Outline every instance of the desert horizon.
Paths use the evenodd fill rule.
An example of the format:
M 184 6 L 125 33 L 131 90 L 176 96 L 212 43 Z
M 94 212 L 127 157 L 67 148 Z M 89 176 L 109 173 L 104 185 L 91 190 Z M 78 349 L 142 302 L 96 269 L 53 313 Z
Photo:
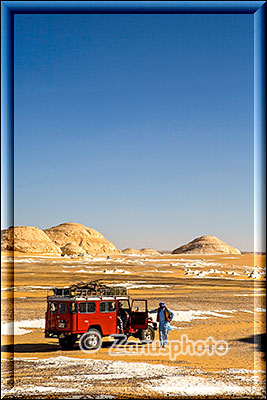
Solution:
M 151 255 L 159 253 L 171 253 L 176 252 L 193 254 L 195 252 L 197 254 L 202 252 L 206 254 L 227 253 L 233 254 L 237 253 L 248 254 L 252 253 L 259 254 L 266 254 L 266 252 L 262 252 L 236 249 L 228 245 L 213 235 L 203 235 L 199 237 L 195 237 L 189 242 L 185 244 L 180 244 L 177 248 L 168 250 L 158 249 L 150 247 L 143 247 L 139 249 L 131 247 L 122 248 L 120 249 L 110 242 L 99 232 L 92 228 L 88 228 L 82 224 L 71 222 L 64 222 L 50 228 L 40 229 L 35 226 L 21 225 L 23 226 L 11 226 L 5 229 L 1 229 L 2 240 L 1 245 L 3 250 L 7 249 L 6 241 L 8 240 L 11 242 L 15 240 L 17 243 L 21 240 L 25 241 L 30 240 L 26 237 L 30 234 L 26 230 L 30 231 L 31 229 L 35 229 L 36 238 L 35 239 L 36 241 L 44 240 L 38 237 L 38 232 L 44 232 L 56 245 L 57 241 L 49 232 L 53 230 L 59 230 L 62 226 L 62 230 L 66 230 L 68 226 L 78 227 L 100 236 L 105 244 L 109 243 L 114 246 L 112 250 L 108 249 L 103 252 L 116 250 L 131 254 L 138 254 L 146 253 Z M 89 250 L 84 254 L 94 254 L 94 250 L 87 249 Z M 18 235 L 17 233 L 20 229 L 20 228 L 25 230 Z M 54 249 L 49 251 L 55 252 L 60 251 L 60 249 Z M 71 239 L 77 242 L 77 238 L 74 237 Z M 66 243 L 66 239 L 64 243 L 70 245 L 72 242 Z M 12 242 L 9 246 L 12 251 Z M 76 253 L 79 254 L 79 249 L 76 249 Z M 24 252 L 25 248 L 18 251 Z M 73 254 L 75 253 L 74 248 L 72 250 Z M 32 250 L 28 249 L 26 250 L 29 252 Z M 204 243 L 196 243 L 201 241 Z M 9 235 L 9 238 L 5 237 Z M 78 239 L 82 241 L 82 238 Z M 62 254 L 64 255 L 64 250 Z

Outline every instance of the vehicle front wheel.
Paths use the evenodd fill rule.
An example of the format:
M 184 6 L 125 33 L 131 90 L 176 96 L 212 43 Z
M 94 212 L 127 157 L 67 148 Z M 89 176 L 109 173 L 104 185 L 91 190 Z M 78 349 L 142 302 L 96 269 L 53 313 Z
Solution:
M 143 343 L 149 343 L 153 342 L 153 341 L 155 337 L 155 332 L 152 326 L 148 326 L 147 329 L 141 330 L 140 335 L 140 341 Z
M 102 345 L 102 336 L 100 332 L 96 329 L 89 329 L 88 332 L 84 333 L 81 337 L 79 343 L 81 350 L 85 351 L 88 350 L 95 350 L 99 349 Z
M 77 338 L 76 335 L 70 335 L 62 338 L 59 338 L 59 343 L 62 349 L 65 350 L 72 350 L 76 341 Z

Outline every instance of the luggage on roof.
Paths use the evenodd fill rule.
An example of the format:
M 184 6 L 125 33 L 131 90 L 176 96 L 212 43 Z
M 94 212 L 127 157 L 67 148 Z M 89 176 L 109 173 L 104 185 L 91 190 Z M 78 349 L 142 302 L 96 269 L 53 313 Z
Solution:
M 110 286 L 96 280 L 97 281 L 86 282 L 88 283 L 82 282 L 70 286 L 66 288 L 61 288 L 57 287 L 53 289 L 54 295 L 59 296 L 77 296 L 100 295 L 112 296 L 117 295 L 127 295 L 127 291 L 126 287 L 120 286 Z

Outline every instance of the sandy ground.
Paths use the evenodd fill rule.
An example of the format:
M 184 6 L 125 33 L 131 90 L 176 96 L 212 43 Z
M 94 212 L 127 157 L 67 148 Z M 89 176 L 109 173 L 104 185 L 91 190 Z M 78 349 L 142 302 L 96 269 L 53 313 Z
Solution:
M 122 255 L 110 257 L 67 258 L 27 254 L 15 254 L 14 263 L 11 254 L 4 253 L 2 259 L 2 385 L 4 398 L 56 398 L 61 399 L 100 398 L 265 398 L 265 358 L 263 344 L 265 333 L 266 294 L 265 287 L 265 257 L 257 255 L 195 255 L 128 256 Z M 101 278 L 115 284 L 126 284 L 131 298 L 148 298 L 149 309 L 156 308 L 162 299 L 174 313 L 174 318 L 169 336 L 169 346 L 160 351 L 157 335 L 154 344 L 142 345 L 135 339 L 130 338 L 126 345 L 112 352 L 112 340 L 105 338 L 102 349 L 95 353 L 83 353 L 77 345 L 72 351 L 61 351 L 56 339 L 44 339 L 44 316 L 46 308 L 46 297 L 51 287 L 68 285 L 80 281 L 88 281 Z M 193 342 L 204 341 L 206 351 L 201 354 L 175 353 L 174 344 L 181 341 L 185 334 Z M 215 353 L 216 344 L 206 341 L 210 336 L 215 341 L 225 341 L 228 348 L 223 355 Z

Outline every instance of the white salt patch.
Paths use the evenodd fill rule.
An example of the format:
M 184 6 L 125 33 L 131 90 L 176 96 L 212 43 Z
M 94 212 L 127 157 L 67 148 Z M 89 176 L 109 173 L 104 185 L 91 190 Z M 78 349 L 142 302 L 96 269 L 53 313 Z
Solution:
M 158 272 L 165 273 L 175 273 L 175 271 L 166 271 L 162 270 Z
M 221 257 L 224 259 L 237 259 L 240 257 L 232 257 L 228 256 L 230 257 Z
M 207 317 L 204 318 L 202 315 L 203 313 L 200 311 L 195 311 L 189 310 L 191 311 L 173 311 L 174 314 L 173 321 L 187 322 L 191 321 L 195 319 L 206 319 Z
M 37 328 L 44 329 L 45 327 L 45 319 L 37 319 L 33 320 L 27 320 L 17 321 L 5 323 L 1 323 L 2 334 L 5 335 L 13 335 L 13 331 L 15 335 L 23 335 L 32 332 L 30 329 L 22 329 L 25 328 Z
M 132 289 L 135 288 L 149 288 L 164 287 L 170 287 L 167 285 L 155 285 L 151 284 L 153 285 L 134 285 L 131 287 Z
M 236 373 L 243 374 L 254 374 L 252 375 L 259 373 L 263 373 L 265 374 L 266 372 L 262 370 L 251 370 L 242 368 L 238 369 L 234 368 L 229 368 L 225 371 L 229 372 L 229 374 L 238 374 Z
M 26 392 L 27 392 L 27 395 L 34 396 L 39 394 L 48 392 L 51 393 L 57 393 L 80 392 L 80 389 L 76 388 L 66 388 L 50 386 L 35 386 L 29 387 L 25 385 L 23 386 L 18 386 L 14 387 L 10 390 L 5 390 L 5 394 L 12 395 L 16 396 L 14 395 L 22 394 Z
M 227 384 L 218 381 L 214 382 L 210 381 L 206 379 L 192 376 L 188 379 L 188 377 L 178 377 L 169 377 L 161 379 L 152 380 L 149 385 L 145 385 L 145 387 L 153 390 L 159 393 L 166 394 L 177 394 L 187 396 L 196 396 L 201 395 L 205 396 L 209 395 L 236 394 L 243 394 L 247 393 L 247 387 L 243 387 L 236 385 Z
M 85 374 L 75 375 L 75 382 L 81 385 L 87 380 L 90 382 L 99 380 L 126 379 L 150 379 L 149 381 L 141 383 L 144 390 L 154 391 L 164 394 L 178 394 L 183 396 L 198 395 L 237 394 L 256 394 L 257 389 L 260 393 L 260 389 L 255 388 L 255 379 L 248 376 L 246 378 L 246 386 L 244 386 L 244 382 L 235 384 L 227 383 L 223 382 L 224 375 L 231 373 L 232 380 L 234 375 L 234 371 L 228 370 L 222 372 L 219 378 L 199 377 L 195 374 L 202 371 L 193 370 L 194 376 L 188 374 L 187 369 L 159 364 L 152 364 L 141 362 L 131 362 L 108 360 L 80 359 L 60 356 L 54 358 L 35 360 L 36 368 L 51 368 L 62 369 L 69 366 L 73 368 L 76 366 L 84 367 Z M 60 376 L 56 378 L 60 384 L 65 380 L 65 376 Z M 67 381 L 74 380 L 73 377 L 66 376 Z M 237 370 L 237 374 L 242 374 L 242 370 Z M 88 373 L 91 369 L 94 373 L 92 374 Z M 15 358 L 15 360 L 23 360 L 20 358 Z M 27 359 L 22 359 L 27 363 Z
M 21 287 L 16 286 L 15 287 L 7 288 L 3 288 L 0 290 L 5 291 L 24 291 L 45 290 L 51 290 L 51 287 L 49 286 L 19 286 Z
M 251 294 L 234 294 L 234 296 L 242 296 L 247 297 L 254 296 L 252 297 L 261 296 L 266 296 L 266 294 L 264 293 L 253 293 Z
M 73 388 L 66 388 L 58 387 L 60 388 L 55 387 L 43 386 L 32 386 L 34 387 L 30 387 L 24 388 L 25 391 L 30 391 L 35 393 L 50 392 L 74 392 L 79 391 L 79 389 Z
M 28 289 L 37 289 L 46 290 L 51 289 L 51 286 L 26 286 L 21 288 Z
M 89 271 L 87 271 L 83 269 L 76 271 L 78 273 L 86 273 Z
M 75 265 L 66 265 L 64 262 L 64 268 L 76 268 L 79 266 Z
M 174 315 L 173 321 L 180 322 L 188 322 L 192 321 L 196 319 L 207 319 L 211 317 L 227 318 L 231 318 L 231 315 L 225 315 L 228 314 L 232 314 L 238 311 L 239 310 L 216 310 L 212 311 L 208 310 L 209 311 L 192 310 L 188 310 L 190 311 L 173 311 Z
M 127 288 L 128 289 L 144 288 L 148 288 L 165 287 L 170 287 L 167 285 L 160 285 L 154 284 L 156 285 L 150 284 L 146 284 L 146 282 L 144 281 L 135 281 L 129 282 L 123 283 L 123 286 Z M 122 282 L 117 284 L 112 284 L 112 286 L 122 286 Z

